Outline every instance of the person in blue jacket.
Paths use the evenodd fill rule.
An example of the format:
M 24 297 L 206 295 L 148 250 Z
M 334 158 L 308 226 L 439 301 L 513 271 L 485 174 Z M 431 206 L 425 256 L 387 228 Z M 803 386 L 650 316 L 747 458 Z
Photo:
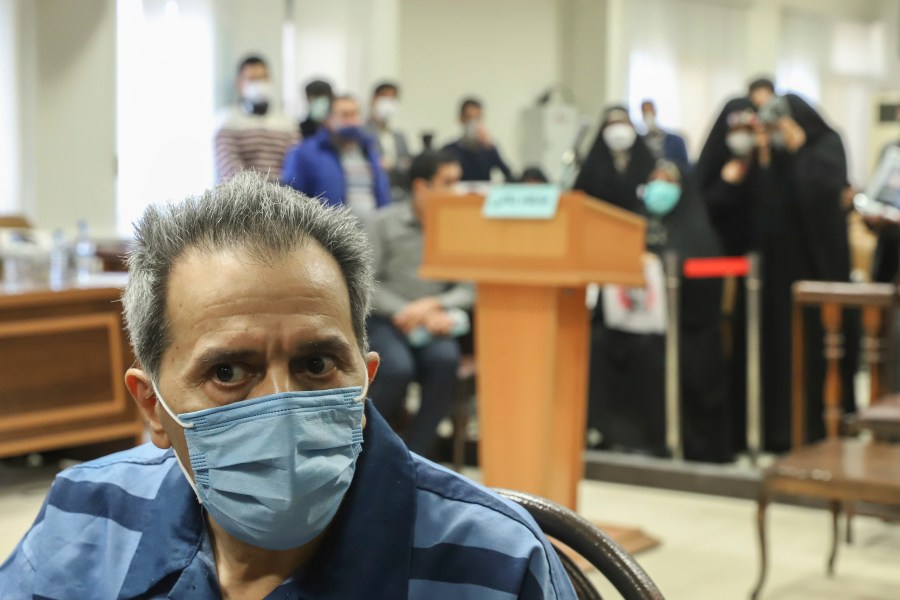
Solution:
M 314 135 L 289 151 L 285 158 L 281 182 L 311 197 L 317 197 L 327 205 L 336 206 L 347 205 L 361 221 L 367 221 L 377 209 L 390 203 L 390 187 L 388 178 L 381 165 L 375 139 L 364 132 L 359 103 L 353 96 L 344 95 L 333 98 L 331 111 L 322 128 Z

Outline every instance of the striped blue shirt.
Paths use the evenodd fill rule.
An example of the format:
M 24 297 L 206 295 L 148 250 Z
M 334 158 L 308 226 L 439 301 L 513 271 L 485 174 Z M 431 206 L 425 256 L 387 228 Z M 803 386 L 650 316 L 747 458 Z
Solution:
M 552 548 L 526 511 L 474 483 L 409 452 L 369 403 L 363 446 L 352 485 L 315 556 L 266 597 L 270 599 L 476 599 L 480 600 L 541 599 L 575 599 L 575 592 Z M 63 470 L 57 477 L 32 527 L 0 570 L 0 598 L 7 600 L 29 599 L 80 600 L 126 598 L 219 599 L 214 558 L 201 509 L 177 465 L 173 452 L 146 445 Z

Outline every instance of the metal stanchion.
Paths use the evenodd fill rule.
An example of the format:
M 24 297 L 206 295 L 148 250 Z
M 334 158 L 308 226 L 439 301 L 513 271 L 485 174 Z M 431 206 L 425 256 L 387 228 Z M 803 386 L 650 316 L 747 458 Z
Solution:
M 761 315 L 762 311 L 761 294 L 761 270 L 763 266 L 758 253 L 752 253 L 744 257 L 720 257 L 693 259 L 685 260 L 685 277 L 693 279 L 707 278 L 744 277 L 746 294 L 747 370 L 746 391 L 747 401 L 746 414 L 747 418 L 746 431 L 746 441 L 751 463 L 756 466 L 762 445 L 763 433 L 763 412 L 761 400 Z
M 750 459 L 753 466 L 757 466 L 757 461 L 762 445 L 763 428 L 761 398 L 761 368 L 760 364 L 761 332 L 761 263 L 759 254 L 753 253 L 748 255 L 749 267 L 745 280 L 747 319 L 747 376 L 746 385 L 747 407 L 746 441 Z
M 679 340 L 680 282 L 680 271 L 679 258 L 675 252 L 665 252 L 665 273 L 667 296 L 667 317 L 665 363 L 666 419 L 666 440 L 667 446 L 673 458 L 677 460 L 683 460 L 684 456 L 681 429 Z

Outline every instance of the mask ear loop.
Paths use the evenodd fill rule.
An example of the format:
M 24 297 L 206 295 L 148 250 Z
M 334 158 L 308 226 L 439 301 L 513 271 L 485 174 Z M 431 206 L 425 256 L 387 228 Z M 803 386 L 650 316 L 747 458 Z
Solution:
M 193 429 L 195 424 L 182 422 L 172 411 L 162 397 L 155 382 L 151 380 L 151 384 L 158 402 L 175 422 L 184 429 Z M 176 461 L 188 483 L 194 492 L 198 502 L 202 505 L 203 501 L 196 484 L 176 452 L 175 455 Z
M 180 426 L 185 429 L 190 429 L 194 428 L 194 423 L 187 423 L 183 421 L 176 416 L 164 400 L 158 389 L 156 383 L 151 380 L 151 384 L 157 400 L 159 403 L 174 421 Z
M 354 402 L 360 401 L 364 401 L 366 398 L 370 383 L 369 377 L 367 372 L 361 394 L 353 399 Z

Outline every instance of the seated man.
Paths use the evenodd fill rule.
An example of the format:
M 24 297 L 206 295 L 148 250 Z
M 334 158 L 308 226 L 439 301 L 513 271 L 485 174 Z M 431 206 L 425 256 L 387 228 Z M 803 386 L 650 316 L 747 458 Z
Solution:
M 368 325 L 372 347 L 383 359 L 380 374 L 372 389 L 372 399 L 388 420 L 395 420 L 404 407 L 408 385 L 415 379 L 421 384 L 421 405 L 405 437 L 412 451 L 426 456 L 435 438 L 435 430 L 440 421 L 451 412 L 460 354 L 457 341 L 449 335 L 454 327 L 454 318 L 448 309 L 471 310 L 474 300 L 474 287 L 470 284 L 455 284 L 419 279 L 418 272 L 422 259 L 423 243 L 422 215 L 428 192 L 449 191 L 459 180 L 461 169 L 454 155 L 443 152 L 419 154 L 410 164 L 410 201 L 397 203 L 380 212 L 369 227 L 369 236 L 375 255 L 375 277 L 379 283 L 373 298 L 373 309 Z
M 354 97 L 344 95 L 335 97 L 331 104 L 331 111 L 322 128 L 314 135 L 291 150 L 286 156 L 281 177 L 282 182 L 311 197 L 320 197 L 325 203 L 335 206 L 346 205 L 363 222 L 369 220 L 377 209 L 390 203 L 390 185 L 386 174 L 382 167 L 375 139 L 363 130 L 359 104 Z
M 354 218 L 248 172 L 197 197 L 169 206 L 150 206 L 138 225 L 123 306 L 137 361 L 124 380 L 149 426 L 152 443 L 60 472 L 32 527 L 0 570 L 0 599 L 221 598 L 576 598 L 557 557 L 532 520 L 518 508 L 459 476 L 410 454 L 364 397 L 380 358 L 368 350 L 364 323 L 374 282 L 368 245 Z

